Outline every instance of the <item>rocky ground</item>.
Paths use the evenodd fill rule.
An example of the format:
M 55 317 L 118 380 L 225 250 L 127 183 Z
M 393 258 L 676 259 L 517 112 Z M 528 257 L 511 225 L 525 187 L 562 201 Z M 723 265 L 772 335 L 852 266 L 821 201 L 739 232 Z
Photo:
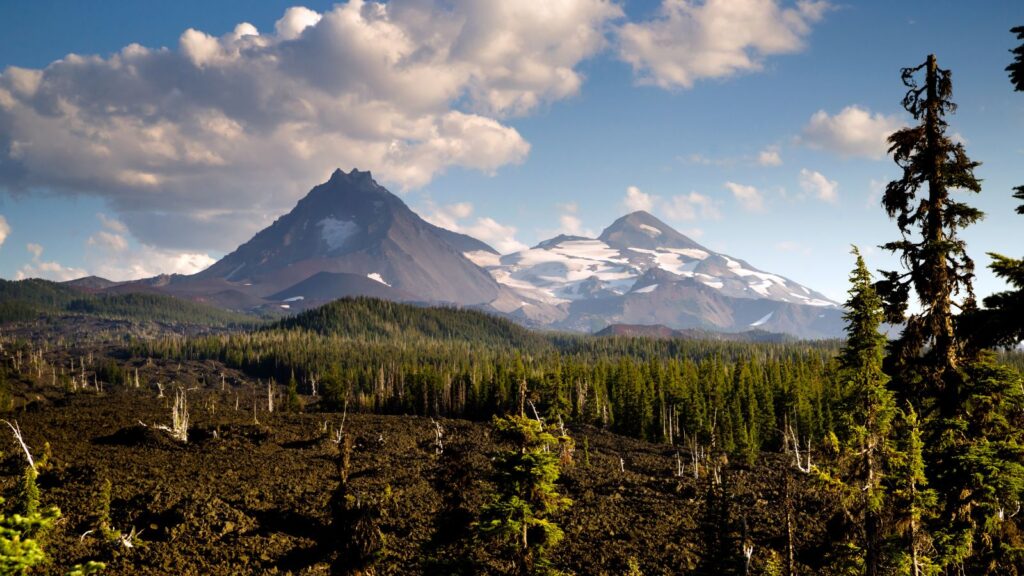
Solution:
M 330 574 L 337 547 L 328 504 L 338 484 L 338 446 L 331 439 L 344 420 L 342 413 L 317 413 L 315 400 L 306 396 L 302 413 L 267 412 L 266 386 L 215 363 L 156 362 L 120 357 L 116 360 L 131 371 L 138 369 L 141 384 L 71 392 L 12 373 L 7 378 L 17 391 L 14 410 L 2 416 L 18 423 L 38 460 L 48 453 L 39 481 L 43 504 L 59 506 L 63 517 L 45 543 L 51 562 L 41 573 L 63 573 L 67 567 L 92 559 L 108 563 L 108 573 L 157 575 Z M 380 503 L 385 547 L 377 563 L 375 574 L 498 574 L 505 566 L 495 545 L 472 540 L 471 521 L 489 496 L 490 455 L 502 448 L 492 440 L 488 423 L 441 419 L 445 449 L 438 455 L 434 424 L 426 417 L 345 414 L 343 429 L 355 439 L 350 478 L 352 493 Z M 560 487 L 575 503 L 557 518 L 566 536 L 553 555 L 556 568 L 579 575 L 625 574 L 630 559 L 635 559 L 644 574 L 696 574 L 715 523 L 707 505 L 708 477 L 677 476 L 677 453 L 688 464 L 688 451 L 625 438 L 600 429 L 570 429 L 577 443 L 574 465 L 564 471 Z M 791 495 L 798 561 L 806 573 L 814 573 L 824 556 L 825 524 L 831 504 L 816 497 L 815 481 L 794 471 L 783 455 L 767 454 L 753 468 L 724 462 L 721 469 L 730 495 L 729 514 L 737 528 L 745 521 L 753 551 L 751 574 L 770 574 L 786 551 L 786 484 Z M 24 469 L 24 458 L 11 436 L 0 432 L 0 490 L 10 496 Z M 186 387 L 191 424 L 186 444 L 157 427 L 171 423 L 172 388 Z M 131 548 L 98 535 L 99 492 L 107 479 L 111 484 L 110 526 L 124 534 L 138 532 Z M 116 347 L 98 348 L 96 354 L 116 354 Z M 165 397 L 158 397 L 157 383 L 164 384 Z

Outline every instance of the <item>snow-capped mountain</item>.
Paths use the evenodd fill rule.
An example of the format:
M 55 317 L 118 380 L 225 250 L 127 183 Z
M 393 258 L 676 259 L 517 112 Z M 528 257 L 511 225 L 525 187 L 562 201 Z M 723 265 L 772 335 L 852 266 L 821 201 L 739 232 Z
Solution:
M 786 278 L 757 269 L 745 261 L 707 249 L 646 212 L 639 211 L 616 220 L 597 239 L 561 235 L 527 250 L 502 256 L 498 262 L 485 266 L 497 281 L 523 297 L 516 315 L 560 328 L 592 331 L 615 323 L 664 324 L 672 328 L 708 328 L 735 332 L 756 328 L 810 337 L 835 336 L 843 329 L 838 305 L 823 295 Z M 552 307 L 562 313 L 552 316 Z
M 410 210 L 403 201 L 375 182 L 369 172 L 336 170 L 328 182 L 315 187 L 289 212 L 209 268 L 193 276 L 165 276 L 104 287 L 100 279 L 89 279 L 88 285 L 99 291 L 160 291 L 237 309 L 271 306 L 291 310 L 307 308 L 344 296 L 363 295 L 395 300 L 472 306 L 509 316 L 532 326 L 591 332 L 616 324 L 663 325 L 668 328 L 742 332 L 754 329 L 806 337 L 832 337 L 842 334 L 841 309 L 826 297 L 789 279 L 757 269 L 743 260 L 715 252 L 690 239 L 646 212 L 635 212 L 617 220 L 597 238 L 558 236 L 525 251 L 501 255 L 479 240 L 432 225 Z

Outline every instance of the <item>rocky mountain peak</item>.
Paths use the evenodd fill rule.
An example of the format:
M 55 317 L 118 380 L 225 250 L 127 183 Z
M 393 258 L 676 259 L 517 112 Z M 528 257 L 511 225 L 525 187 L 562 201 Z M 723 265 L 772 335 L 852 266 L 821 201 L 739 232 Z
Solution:
M 613 247 L 620 248 L 633 247 L 649 249 L 664 248 L 694 249 L 708 251 L 703 246 L 679 232 L 649 213 L 641 210 L 633 212 L 619 218 L 604 230 L 598 239 Z

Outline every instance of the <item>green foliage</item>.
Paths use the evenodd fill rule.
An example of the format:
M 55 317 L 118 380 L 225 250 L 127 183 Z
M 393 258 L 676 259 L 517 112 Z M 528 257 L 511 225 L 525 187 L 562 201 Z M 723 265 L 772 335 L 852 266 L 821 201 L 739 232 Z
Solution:
M 106 567 L 104 563 L 96 561 L 90 561 L 85 564 L 79 564 L 74 566 L 65 576 L 96 576 L 102 574 Z
M 902 239 L 884 246 L 899 254 L 905 273 L 889 272 L 880 284 L 890 321 L 901 321 L 912 289 L 921 309 L 908 317 L 900 338 L 892 346 L 891 374 L 895 391 L 908 406 L 908 414 L 921 416 L 921 438 L 917 438 L 916 420 L 910 427 L 905 449 L 922 453 L 905 455 L 898 511 L 914 529 L 906 547 L 911 555 L 934 549 L 930 557 L 939 571 L 958 570 L 973 574 L 997 574 L 1019 553 L 1016 520 L 1002 512 L 1007 502 L 1019 502 L 1024 488 L 1024 436 L 1021 431 L 1024 397 L 1018 378 L 1011 370 L 996 365 L 992 356 L 981 351 L 992 339 L 977 335 L 994 332 L 1005 322 L 987 321 L 984 314 L 977 314 L 972 288 L 973 264 L 957 232 L 983 217 L 981 212 L 951 198 L 952 190 L 981 191 L 973 171 L 979 164 L 968 159 L 962 146 L 946 137 L 945 113 L 953 111 L 951 72 L 938 68 L 932 55 L 924 65 L 902 71 L 908 90 L 903 106 L 922 124 L 895 132 L 890 138 L 891 151 L 904 176 L 888 185 L 883 203 L 891 217 L 896 219 Z M 938 498 L 925 500 L 916 490 L 927 481 Z M 926 85 L 918 86 L 913 76 L 924 68 Z M 1011 276 L 1015 265 L 1004 261 Z
M 26 466 L 18 487 L 17 497 L 15 501 L 15 511 L 23 516 L 30 517 L 38 513 L 40 499 L 40 495 L 36 480 L 38 476 L 37 470 L 30 466 Z
M 918 416 L 912 405 L 908 405 L 898 413 L 897 449 L 892 459 L 889 485 L 892 505 L 893 521 L 897 537 L 889 543 L 888 550 L 898 574 L 912 574 L 916 572 L 924 576 L 936 574 L 941 570 L 929 553 L 933 548 L 931 536 L 926 529 L 925 521 L 933 519 L 938 494 L 930 488 L 925 474 L 924 451 Z
M 209 326 L 257 326 L 259 319 L 249 315 L 226 311 L 207 305 L 165 295 L 140 293 L 118 294 L 89 294 L 58 283 L 36 279 L 17 281 L 0 280 L 0 322 L 34 320 L 42 316 L 56 316 L 64 314 L 79 314 L 114 319 L 123 319 Z
M 856 531 L 839 542 L 848 549 L 837 556 L 846 558 L 853 556 L 869 575 L 879 574 L 885 561 L 883 544 L 887 535 L 883 520 L 887 507 L 886 481 L 895 449 L 892 438 L 892 428 L 896 410 L 893 394 L 887 387 L 889 379 L 882 369 L 886 339 L 879 331 L 883 316 L 882 303 L 872 284 L 872 278 L 857 248 L 852 248 L 857 262 L 850 276 L 851 287 L 846 305 L 847 341 L 839 356 L 840 365 L 838 374 L 842 387 L 844 401 L 840 419 L 843 439 L 835 472 L 847 509 L 856 522 Z
M 112 484 L 108 477 L 101 484 L 96 499 L 97 510 L 96 513 L 96 529 L 103 540 L 111 541 L 116 540 L 121 534 L 112 528 L 110 519 L 110 515 Z
M 9 514 L 0 513 L 0 574 L 20 575 L 25 574 L 28 570 L 45 562 L 47 558 L 42 548 L 41 540 L 52 527 L 60 515 L 60 511 L 53 507 L 40 511 L 36 500 L 33 510 L 26 514 L 16 512 Z M 22 508 L 25 504 L 20 504 L 17 508 Z M 25 478 L 31 477 L 26 473 Z M 0 499 L 1 505 L 4 499 Z
M 520 349 L 530 349 L 547 346 L 543 338 L 527 329 L 507 320 L 475 310 L 448 308 L 428 308 L 364 297 L 344 298 L 280 321 L 269 329 L 302 329 L 322 334 L 356 337 L 369 341 L 386 341 L 424 338 L 428 339 L 469 341 L 483 344 L 508 346 Z
M 836 342 L 744 343 L 616 337 L 601 338 L 535 334 L 520 348 L 499 333 L 470 339 L 447 338 L 440 332 L 418 328 L 427 325 L 459 326 L 477 318 L 487 318 L 485 325 L 504 325 L 506 321 L 460 310 L 430 309 L 357 299 L 332 303 L 330 313 L 361 320 L 345 320 L 345 334 L 279 326 L 251 332 L 136 343 L 134 355 L 187 359 L 215 359 L 258 378 L 317 380 L 321 391 L 321 407 L 380 413 L 477 418 L 518 411 L 520 383 L 545 419 L 606 427 L 618 432 L 655 441 L 679 443 L 687 436 L 707 445 L 714 436 L 721 447 L 743 460 L 751 461 L 759 450 L 781 448 L 783 423 L 788 419 L 803 433 L 819 439 L 834 428 L 833 411 L 839 409 L 840 396 L 830 359 L 838 349 Z M 359 332 L 359 326 L 403 326 L 404 332 L 388 340 L 375 331 Z M 366 316 L 374 310 L 393 315 L 375 319 Z
M 286 406 L 286 410 L 290 412 L 299 412 L 301 409 L 301 402 L 298 393 L 298 385 L 293 372 L 288 382 L 287 389 Z
M 493 459 L 495 494 L 482 511 L 476 528 L 483 538 L 496 540 L 504 546 L 514 563 L 517 574 L 553 574 L 546 552 L 558 544 L 564 535 L 561 528 L 551 520 L 553 515 L 571 505 L 571 500 L 558 493 L 556 483 L 560 473 L 556 447 L 567 439 L 558 437 L 554 427 L 546 427 L 539 421 L 515 415 L 502 418 L 494 417 L 493 424 L 496 432 L 512 445 L 512 449 L 498 453 Z

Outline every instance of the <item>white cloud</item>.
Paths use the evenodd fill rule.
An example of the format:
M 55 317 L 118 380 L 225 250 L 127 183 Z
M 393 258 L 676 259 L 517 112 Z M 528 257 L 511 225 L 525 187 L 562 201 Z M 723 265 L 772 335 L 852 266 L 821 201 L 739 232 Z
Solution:
M 425 209 L 418 211 L 424 219 L 437 226 L 456 232 L 469 235 L 488 244 L 503 254 L 515 252 L 528 247 L 516 239 L 517 229 L 513 226 L 502 225 L 490 217 L 479 217 L 471 222 L 462 222 L 472 216 L 473 208 L 471 203 L 463 202 L 439 206 L 428 200 L 425 204 Z
M 31 261 L 23 265 L 15 274 L 15 279 L 20 280 L 31 278 L 40 278 L 60 282 L 76 279 L 87 275 L 85 270 L 77 268 L 64 266 L 55 261 L 42 261 L 42 255 L 45 249 L 42 245 L 35 243 L 28 243 L 25 248 L 31 256 Z
M 579 208 L 578 203 L 574 202 L 569 202 L 565 203 L 560 203 L 555 206 L 561 211 L 565 213 L 573 214 L 577 213 Z
M 335 167 L 372 169 L 379 180 L 406 189 L 423 185 L 453 165 L 488 173 L 524 160 L 531 146 L 505 119 L 578 93 L 584 79 L 576 67 L 604 47 L 608 24 L 623 14 L 620 7 L 606 0 L 522 1 L 488 0 L 394 0 L 384 3 L 349 0 L 321 14 L 302 8 L 289 8 L 271 31 L 263 34 L 245 22 L 221 37 L 190 29 L 181 34 L 177 48 L 153 49 L 133 44 L 108 57 L 70 55 L 38 71 L 9 67 L 0 74 L 0 188 L 22 192 L 49 190 L 60 194 L 101 196 L 140 243 L 170 250 L 231 249 L 293 205 L 311 186 L 325 180 Z
M 91 274 L 115 281 L 122 281 L 153 277 L 162 274 L 194 274 L 213 264 L 215 259 L 204 253 L 172 251 L 145 245 L 132 245 L 126 236 L 127 228 L 121 221 L 99 212 L 97 216 L 104 229 L 96 232 L 87 239 L 85 259 Z
M 778 146 L 770 146 L 759 152 L 757 159 L 757 163 L 761 166 L 768 166 L 773 167 L 782 165 L 782 161 Z
M 706 220 L 717 220 L 721 218 L 721 214 L 716 204 L 710 197 L 694 192 L 688 194 L 676 195 L 663 204 L 661 211 L 669 218 L 677 221 L 701 219 Z
M 153 277 L 162 274 L 194 274 L 212 265 L 216 260 L 205 253 L 176 252 L 145 246 L 121 249 L 113 246 L 89 242 L 95 249 L 85 255 L 91 274 L 115 281 L 122 281 Z
M 629 186 L 626 191 L 626 196 L 622 203 L 629 211 L 650 211 L 654 205 L 654 198 L 649 194 L 642 192 L 637 186 Z
M 838 201 L 838 183 L 827 178 L 819 172 L 806 169 L 801 169 L 799 177 L 799 182 L 802 189 L 816 198 L 823 201 L 834 203 Z
M 585 236 L 590 237 L 594 236 L 593 232 L 589 230 L 585 230 L 583 227 L 582 221 L 579 217 L 572 214 L 562 214 L 559 218 L 559 222 L 561 231 L 566 234 L 576 236 Z
M 846 107 L 836 115 L 831 116 L 823 110 L 814 113 L 803 130 L 801 140 L 810 147 L 829 151 L 844 157 L 858 156 L 878 159 L 886 155 L 888 148 L 887 140 L 888 136 L 905 125 L 899 116 L 873 113 L 866 109 L 855 105 Z
M 732 182 L 726 182 L 724 186 L 731 191 L 734 197 L 743 209 L 749 211 L 760 211 L 764 209 L 764 197 L 762 193 L 753 186 L 739 184 Z
M 799 52 L 811 30 L 811 25 L 819 21 L 831 6 L 825 1 L 800 0 L 788 7 L 778 0 L 662 0 L 658 15 L 650 21 L 624 24 L 619 33 L 619 56 L 631 65 L 640 82 L 667 88 L 690 88 L 699 79 L 728 77 L 739 73 L 761 70 L 765 56 Z
M 103 227 L 115 233 L 122 234 L 128 231 L 128 228 L 122 222 L 103 213 L 97 213 L 96 217 L 100 220 Z
M 476 218 L 474 223 L 462 229 L 461 232 L 486 242 L 502 254 L 506 254 L 526 249 L 529 247 L 515 239 L 517 231 L 515 227 L 501 224 L 489 217 Z
M 0 246 L 1 248 L 11 231 L 11 229 L 6 219 L 3 215 L 0 215 Z
M 124 236 L 114 233 L 106 231 L 100 231 L 92 235 L 87 241 L 87 245 L 92 246 L 100 247 L 112 252 L 122 252 L 127 250 L 128 245 Z
M 442 206 L 438 206 L 430 201 L 426 201 L 426 209 L 422 211 L 422 217 L 429 222 L 440 227 L 455 231 L 459 226 L 459 220 L 467 218 L 472 214 L 473 210 L 472 204 L 468 202 L 463 202 Z

